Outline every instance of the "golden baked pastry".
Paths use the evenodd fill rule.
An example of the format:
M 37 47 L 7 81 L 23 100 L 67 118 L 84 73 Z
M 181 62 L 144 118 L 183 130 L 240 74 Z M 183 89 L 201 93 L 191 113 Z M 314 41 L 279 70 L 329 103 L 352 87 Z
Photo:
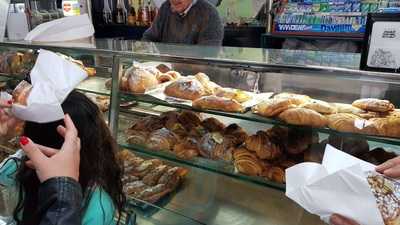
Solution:
M 338 113 L 349 113 L 353 114 L 358 115 L 362 113 L 366 113 L 367 112 L 359 108 L 355 107 L 350 104 L 340 103 L 332 103 L 336 108 Z
M 226 145 L 224 142 L 225 142 L 224 137 L 221 133 L 217 132 L 212 132 L 214 133 L 208 133 L 203 136 L 199 141 L 198 146 L 199 151 L 201 156 L 212 159 L 217 160 L 219 159 L 227 161 L 231 161 L 232 157 L 232 152 L 230 148 L 231 146 Z
M 164 83 L 170 81 L 176 80 L 180 78 L 181 76 L 179 72 L 173 71 L 169 71 L 165 73 L 159 72 L 156 74 L 156 77 L 159 82 L 160 83 Z
M 379 135 L 383 136 L 392 137 L 400 137 L 400 118 L 394 117 L 389 117 L 385 118 L 376 118 L 369 120 L 377 129 Z
M 245 142 L 245 141 L 248 137 L 248 135 L 246 131 L 241 127 L 236 124 L 231 124 L 225 128 L 223 132 L 224 139 L 225 144 L 229 146 L 229 147 L 233 146 L 237 146 L 240 145 Z
M 268 180 L 273 181 L 280 183 L 285 183 L 285 172 L 283 168 L 276 166 L 271 166 L 273 167 L 266 168 L 266 170 L 263 174 Z
M 328 121 L 324 116 L 317 112 L 313 110 L 304 108 L 290 108 L 280 114 L 279 113 L 279 118 L 289 124 L 306 126 L 317 127 L 323 127 L 327 125 Z
M 387 100 L 382 100 L 374 98 L 363 98 L 365 99 L 360 99 L 353 102 L 352 105 L 361 109 L 369 111 L 382 112 L 386 112 L 394 110 L 394 105 Z
M 332 114 L 337 112 L 337 110 L 335 106 L 327 102 L 313 99 L 309 101 L 302 105 L 300 106 L 302 107 L 314 110 L 315 111 L 324 114 Z
M 200 114 L 192 111 L 184 110 L 179 115 L 177 119 L 182 125 L 185 129 L 190 130 L 194 128 L 199 126 L 201 123 L 202 118 L 201 118 Z
M 201 125 L 208 131 L 211 132 L 220 132 L 224 130 L 225 129 L 225 125 L 217 119 L 213 117 L 211 117 L 202 121 Z
M 28 97 L 32 89 L 32 85 L 26 81 L 24 80 L 22 80 L 15 88 L 12 93 L 13 98 L 13 102 L 16 104 L 25 105 L 26 107 Z
M 249 136 L 245 141 L 245 145 L 247 149 L 255 152 L 260 159 L 264 159 L 271 160 L 276 159 L 282 155 L 282 151 L 279 145 L 273 142 L 265 131 L 258 131 L 255 135 Z
M 162 73 L 166 73 L 171 70 L 171 68 L 164 64 L 159 64 L 159 65 L 155 67 Z
M 179 79 L 170 84 L 165 88 L 164 93 L 169 96 L 178 98 L 183 99 L 191 100 L 193 101 L 201 97 L 206 94 L 206 93 L 203 86 L 198 80 L 191 78 L 185 78 L 183 77 Z
M 149 136 L 146 142 L 146 146 L 150 149 L 155 150 L 172 150 L 178 139 L 176 135 L 172 132 L 167 129 L 163 128 L 160 129 L 152 132 Z
M 234 150 L 233 155 L 235 168 L 241 173 L 252 176 L 256 176 L 261 175 L 261 174 L 263 170 L 262 165 L 259 160 L 253 153 L 249 152 L 246 148 L 241 147 L 239 148 Z
M 194 77 L 201 83 L 205 91 L 205 95 L 214 95 L 216 90 L 217 89 L 221 87 L 215 83 L 211 81 L 207 75 L 203 73 L 197 73 Z
M 152 171 L 151 171 L 147 174 L 144 176 L 142 180 L 144 184 L 151 186 L 152 186 L 156 185 L 161 177 L 169 168 L 167 165 L 161 165 L 157 167 Z
M 292 100 L 292 103 L 298 105 L 304 104 L 305 103 L 311 100 L 310 96 L 297 94 L 284 92 L 279 94 L 273 96 L 273 98 L 278 99 L 288 99 Z
M 161 129 L 164 125 L 162 118 L 161 118 L 157 116 L 148 116 L 132 123 L 132 125 L 128 128 L 126 132 L 128 135 L 133 134 L 137 131 L 144 132 L 151 132 L 155 130 Z
M 328 120 L 328 124 L 329 128 L 339 131 L 344 132 L 349 132 L 362 133 L 367 134 L 374 135 L 378 134 L 377 128 L 373 122 L 363 119 L 353 114 L 347 113 L 339 113 L 330 115 L 327 116 Z
M 134 66 L 132 66 L 126 70 L 124 77 L 128 78 L 127 79 L 129 90 L 130 91 L 134 93 L 143 93 L 150 88 L 153 88 L 158 85 L 158 81 L 155 76 L 148 71 L 142 68 Z M 123 85 L 124 79 L 123 77 L 122 80 L 121 84 Z
M 137 132 L 133 132 L 127 139 L 127 141 L 129 144 L 144 145 L 146 143 L 149 133 L 147 132 L 139 131 L 135 131 Z
M 192 105 L 195 108 L 202 109 L 217 110 L 229 112 L 244 112 L 245 108 L 238 102 L 236 100 L 223 97 L 211 96 L 205 96 L 195 100 Z
M 286 99 L 282 98 L 282 99 L 277 98 L 279 99 L 272 98 L 274 99 L 269 99 L 265 100 L 253 107 L 252 111 L 257 114 L 267 117 L 272 117 L 278 115 L 282 112 L 290 108 L 293 108 L 297 106 L 296 101 L 294 102 L 290 99 Z
M 248 101 L 252 98 L 249 94 L 242 90 L 229 88 L 219 88 L 215 91 L 215 95 L 219 97 L 223 97 L 231 99 L 234 99 L 240 103 L 242 103 Z
M 317 132 L 314 132 L 310 129 L 305 130 L 301 129 L 289 129 L 288 136 L 287 140 L 283 143 L 285 146 L 286 151 L 290 154 L 295 155 L 301 154 L 302 153 L 307 150 L 310 146 L 310 145 L 315 144 L 319 142 L 319 137 Z

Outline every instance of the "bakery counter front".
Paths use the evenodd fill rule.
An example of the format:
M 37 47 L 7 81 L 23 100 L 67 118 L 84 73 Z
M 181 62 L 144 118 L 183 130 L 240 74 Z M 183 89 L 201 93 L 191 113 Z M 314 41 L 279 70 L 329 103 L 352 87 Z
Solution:
M 14 42 L 0 42 L 0 73 L 2 90 L 11 91 L 32 69 L 41 48 L 61 53 L 87 71 L 90 76 L 75 87 L 94 101 L 102 111 L 120 147 L 119 158 L 124 161 L 125 172 L 123 180 L 125 192 L 129 200 L 127 210 L 136 212 L 138 224 L 238 224 L 255 225 L 261 224 L 288 225 L 323 224 L 319 217 L 311 214 L 285 196 L 286 182 L 286 169 L 304 162 L 321 163 L 328 144 L 344 152 L 373 164 L 379 164 L 397 156 L 400 144 L 400 101 L 395 93 L 399 92 L 400 80 L 396 74 L 357 71 L 360 58 L 359 54 L 241 48 L 219 48 L 192 46 L 182 46 L 131 41 L 95 40 L 91 45 L 57 44 Z M 17 148 L 12 136 L 2 140 L 1 145 L 9 150 Z

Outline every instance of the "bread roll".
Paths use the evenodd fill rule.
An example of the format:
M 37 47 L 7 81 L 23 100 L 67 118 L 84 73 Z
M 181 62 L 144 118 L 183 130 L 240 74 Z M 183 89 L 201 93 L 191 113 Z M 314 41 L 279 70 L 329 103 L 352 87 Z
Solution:
M 267 134 L 266 132 L 262 131 L 258 131 L 255 135 L 249 136 L 245 141 L 245 145 L 247 149 L 255 152 L 260 159 L 264 159 L 271 160 L 276 159 L 282 155 L 282 151 L 279 145 L 273 142 Z
M 380 136 L 395 137 L 400 138 L 400 118 L 394 117 L 388 117 L 386 118 L 377 118 L 369 120 L 373 125 L 373 126 L 377 128 L 377 134 L 382 135 Z
M 131 67 L 126 70 L 125 75 L 127 79 L 129 90 L 130 91 L 134 93 L 145 93 L 146 89 L 154 88 L 157 84 L 158 86 L 158 81 L 155 76 L 146 70 L 142 68 L 134 66 Z M 124 81 L 122 78 L 122 85 Z
M 194 103 L 191 105 L 195 108 L 202 109 L 217 110 L 229 112 L 243 112 L 246 110 L 245 109 L 240 103 L 233 99 L 223 98 L 225 97 L 209 96 L 204 96 L 192 102 Z
M 178 98 L 183 99 L 191 100 L 193 101 L 201 97 L 206 94 L 204 89 L 202 85 L 198 80 L 191 78 L 183 78 L 183 77 L 179 79 L 170 84 L 165 88 L 164 93 L 169 96 Z
M 197 73 L 194 77 L 201 83 L 205 91 L 205 95 L 214 95 L 216 90 L 217 89 L 221 87 L 215 83 L 211 81 L 207 75 L 203 73 Z
M 337 110 L 335 106 L 331 104 L 324 101 L 312 99 L 312 100 L 309 101 L 302 105 L 300 106 L 302 107 L 314 110 L 315 111 L 324 114 L 332 114 L 337 112 Z
M 292 100 L 292 103 L 298 105 L 304 104 L 312 99 L 309 97 L 310 96 L 297 94 L 284 92 L 279 94 L 278 94 L 273 97 L 273 98 L 278 99 L 288 99 Z
M 26 106 L 28 97 L 32 89 L 32 85 L 26 81 L 24 80 L 20 82 L 13 91 L 12 93 L 13 99 L 14 104 L 18 104 Z
M 327 116 L 328 120 L 328 124 L 329 128 L 339 131 L 344 132 L 348 132 L 361 133 L 373 135 L 377 135 L 378 131 L 374 123 L 367 120 L 361 118 L 353 114 L 345 113 L 339 113 L 330 115 Z
M 253 112 L 260 115 L 267 117 L 272 117 L 278 115 L 282 112 L 290 108 L 293 108 L 297 106 L 297 102 L 290 99 L 278 99 L 272 98 L 274 99 L 269 99 L 265 100 L 253 107 Z
M 338 113 L 349 113 L 353 114 L 358 115 L 362 113 L 366 113 L 367 112 L 359 108 L 355 107 L 350 104 L 340 103 L 333 103 L 333 104 L 336 108 Z
M 328 124 L 328 120 L 322 115 L 316 111 L 304 108 L 291 108 L 279 114 L 279 118 L 289 124 L 306 126 L 317 127 L 323 127 L 327 125 Z
M 382 100 L 374 98 L 363 98 L 365 99 L 360 99 L 353 102 L 352 105 L 361 109 L 369 111 L 382 112 L 386 112 L 394 110 L 394 105 L 387 100 Z

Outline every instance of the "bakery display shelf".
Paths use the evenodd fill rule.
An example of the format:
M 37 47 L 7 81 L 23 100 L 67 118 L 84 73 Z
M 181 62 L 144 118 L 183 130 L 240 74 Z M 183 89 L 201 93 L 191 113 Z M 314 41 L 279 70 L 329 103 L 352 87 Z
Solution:
M 89 77 L 80 83 L 76 88 L 78 90 L 90 93 L 109 96 L 110 94 L 110 90 L 109 90 L 105 87 L 105 83 L 107 79 L 107 78 L 95 76 L 91 77 Z
M 215 115 L 250 121 L 257 122 L 274 125 L 280 125 L 290 127 L 294 127 L 300 129 L 311 129 L 318 132 L 328 134 L 332 134 L 344 137 L 350 137 L 368 140 L 387 144 L 400 145 L 400 139 L 396 138 L 393 138 L 353 133 L 336 131 L 328 128 L 314 128 L 287 124 L 277 119 L 272 118 L 268 118 L 260 116 L 251 112 L 251 110 L 245 113 L 234 113 L 212 110 L 206 110 L 193 108 L 187 105 L 177 104 L 172 104 L 167 102 L 148 95 L 137 95 L 126 93 L 120 93 L 126 99 L 131 99 L 140 102 L 148 103 L 165 106 L 173 108 L 185 109 Z

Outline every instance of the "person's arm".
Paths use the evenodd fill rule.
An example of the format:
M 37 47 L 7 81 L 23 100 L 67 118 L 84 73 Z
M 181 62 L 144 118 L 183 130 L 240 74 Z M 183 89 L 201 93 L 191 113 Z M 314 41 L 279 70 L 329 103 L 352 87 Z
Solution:
M 54 177 L 56 178 L 51 178 L 42 183 L 39 188 L 39 212 L 42 212 L 43 215 L 41 220 L 40 225 L 81 225 L 81 213 L 80 211 L 82 202 L 82 192 L 81 187 L 79 183 L 73 179 L 69 177 Z
M 203 26 L 200 31 L 199 35 L 198 42 L 197 44 L 202 45 L 222 46 L 222 43 L 224 35 L 224 27 L 221 19 L 219 15 L 217 10 L 212 10 L 209 15 L 209 18 L 207 22 L 203 24 Z
M 162 34 L 162 29 L 165 18 L 164 13 L 165 4 L 163 4 L 160 8 L 159 12 L 156 16 L 150 28 L 147 29 L 144 33 L 142 39 L 144 41 L 157 42 L 161 42 Z

